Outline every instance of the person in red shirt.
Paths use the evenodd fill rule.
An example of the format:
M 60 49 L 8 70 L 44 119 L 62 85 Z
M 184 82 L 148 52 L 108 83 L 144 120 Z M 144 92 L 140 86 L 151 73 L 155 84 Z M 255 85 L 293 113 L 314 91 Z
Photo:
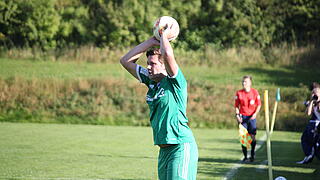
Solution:
M 252 84 L 252 77 L 247 75 L 243 77 L 242 83 L 243 89 L 239 90 L 236 92 L 235 101 L 235 105 L 234 105 L 236 113 L 236 117 L 237 121 L 243 125 L 248 131 L 252 139 L 251 148 L 251 154 L 250 161 L 253 162 L 255 157 L 255 152 L 256 140 L 255 138 L 257 126 L 256 128 L 256 117 L 259 112 L 261 107 L 261 103 L 260 96 L 257 90 L 253 88 L 251 88 Z M 247 149 L 246 147 L 242 145 L 242 149 L 244 156 L 243 162 L 247 161 L 248 160 L 247 155 Z

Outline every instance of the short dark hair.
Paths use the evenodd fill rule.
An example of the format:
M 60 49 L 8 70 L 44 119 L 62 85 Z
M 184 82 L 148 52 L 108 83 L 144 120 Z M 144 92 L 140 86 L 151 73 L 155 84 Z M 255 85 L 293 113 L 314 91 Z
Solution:
M 161 56 L 160 49 L 156 48 L 150 48 L 146 53 L 146 57 L 152 56 L 153 55 L 157 55 Z
M 245 75 L 245 77 L 244 75 L 242 79 L 244 80 L 245 79 L 250 79 L 251 83 L 252 81 L 252 76 L 248 75 Z
M 309 89 L 311 91 L 315 88 L 320 88 L 320 84 L 316 82 L 314 82 L 310 84 Z

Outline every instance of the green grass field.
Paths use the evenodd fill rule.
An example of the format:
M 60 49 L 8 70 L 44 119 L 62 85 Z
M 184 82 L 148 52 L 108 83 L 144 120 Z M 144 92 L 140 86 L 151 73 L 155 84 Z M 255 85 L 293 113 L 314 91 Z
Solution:
M 29 79 L 35 78 L 40 79 L 48 79 L 52 78 L 59 79 L 75 79 L 80 78 L 87 79 L 92 78 L 115 77 L 130 77 L 129 74 L 121 70 L 120 64 L 114 64 L 110 63 L 106 64 L 101 63 L 69 62 L 64 61 L 62 62 L 42 61 L 20 60 L 14 60 L 10 59 L 0 58 L 0 77 L 5 78 L 15 77 L 19 77 Z
M 119 179 L 157 179 L 157 159 L 158 147 L 152 145 L 151 127 L 129 127 L 78 125 L 70 125 L 19 123 L 0 123 L 0 179 Z M 208 180 L 224 178 L 231 168 L 238 164 L 241 157 L 240 146 L 237 139 L 237 130 L 193 129 L 199 148 L 198 179 Z M 286 132 L 276 132 L 272 135 L 272 148 L 274 177 L 281 175 L 290 179 L 317 179 L 320 175 L 320 164 L 318 160 L 308 165 L 296 165 L 295 161 L 301 160 L 303 155 L 300 145 L 300 133 Z M 266 158 L 265 146 L 263 145 L 257 152 L 256 162 L 252 163 L 241 164 L 232 179 L 267 179 Z M 264 131 L 258 131 L 259 138 L 263 135 Z
M 254 85 L 262 87 L 298 87 L 302 84 L 309 85 L 308 83 L 319 80 L 317 78 L 320 73 L 319 71 L 313 71 L 310 69 L 302 69 L 298 67 L 274 67 L 267 65 L 251 65 L 249 66 L 245 65 L 233 66 L 229 66 L 209 67 L 205 65 L 203 66 L 181 66 L 188 81 L 194 81 L 202 83 L 219 84 L 219 85 L 238 84 L 241 88 L 241 77 L 244 75 L 249 74 L 254 77 Z M 28 79 L 36 78 L 37 79 L 48 79 L 52 78 L 59 79 L 92 79 L 109 78 L 134 80 L 121 66 L 119 63 L 98 63 L 76 62 L 68 62 L 64 61 L 60 62 L 44 61 L 18 60 L 0 58 L 0 77 L 5 78 L 16 77 L 20 77 Z M 147 63 L 140 62 L 143 66 Z
M 128 127 L 56 124 L 8 123 L 0 123 L 0 179 L 131 179 L 157 179 L 157 159 L 158 147 L 153 146 L 151 127 Z M 231 89 L 235 87 L 241 88 L 241 77 L 246 74 L 254 76 L 254 87 L 264 89 L 282 87 L 282 91 L 287 89 L 287 98 L 289 103 L 293 94 L 297 95 L 300 89 L 305 89 L 309 82 L 316 81 L 319 76 L 320 72 L 296 67 L 292 67 L 260 65 L 218 66 L 217 67 L 180 65 L 187 79 L 193 87 L 210 88 L 215 88 L 214 91 L 199 91 L 200 94 L 207 93 L 220 96 L 225 87 Z M 215 179 L 222 179 L 231 174 L 233 179 L 268 179 L 266 150 L 264 144 L 258 151 L 255 163 L 242 164 L 238 163 L 242 156 L 237 136 L 237 130 L 193 129 L 199 148 L 198 179 L 208 180 Z M 0 58 L 0 78 L 7 79 L 15 77 L 25 79 L 49 81 L 53 79 L 58 81 L 84 79 L 97 79 L 117 81 L 136 82 L 118 63 L 96 63 L 57 61 L 59 62 L 43 61 L 19 60 Z M 289 179 L 317 179 L 320 175 L 319 161 L 315 160 L 311 165 L 298 165 L 294 163 L 304 158 L 300 145 L 300 139 L 301 133 L 285 132 L 276 131 L 273 135 L 272 140 L 273 169 L 274 177 L 283 176 Z M 297 111 L 297 100 L 293 99 L 294 106 L 285 106 L 281 103 L 279 107 L 284 108 L 282 115 L 290 115 Z M 220 108 L 221 119 L 233 121 L 229 116 L 230 112 Z M 288 122 L 300 120 L 300 115 L 295 119 L 291 117 L 284 124 L 288 127 Z M 200 104 L 217 109 L 217 104 Z M 228 105 L 232 103 L 232 95 L 228 95 Z M 264 132 L 259 130 L 258 138 L 262 137 Z M 263 123 L 259 122 L 261 128 Z M 28 89 L 24 92 L 28 94 Z

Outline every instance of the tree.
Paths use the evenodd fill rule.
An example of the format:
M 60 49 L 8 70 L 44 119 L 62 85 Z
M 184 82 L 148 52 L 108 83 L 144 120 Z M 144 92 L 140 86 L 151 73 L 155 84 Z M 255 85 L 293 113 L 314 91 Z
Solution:
M 1 32 L 6 37 L 6 41 L 12 42 L 15 45 L 22 46 L 27 45 L 32 46 L 37 45 L 45 49 L 57 46 L 54 38 L 58 30 L 60 17 L 54 8 L 54 0 L 28 0 L 24 1 L 14 0 L 4 0 L 0 16 L 1 18 L 0 22 Z
M 275 28 L 272 24 L 272 21 L 263 17 L 267 14 L 258 6 L 256 0 L 233 0 L 229 1 L 217 0 L 202 0 L 202 12 L 199 18 L 199 22 L 203 25 L 203 31 L 206 37 L 206 41 L 219 45 L 223 47 L 230 46 L 257 46 L 264 47 L 272 42 L 272 38 Z

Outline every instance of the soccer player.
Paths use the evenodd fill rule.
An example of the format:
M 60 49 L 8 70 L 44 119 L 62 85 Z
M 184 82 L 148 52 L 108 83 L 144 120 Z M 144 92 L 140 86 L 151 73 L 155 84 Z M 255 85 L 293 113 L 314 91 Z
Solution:
M 158 159 L 158 176 L 160 180 L 175 180 L 186 179 L 191 180 L 196 179 L 198 156 L 198 149 L 192 132 L 188 125 L 188 119 L 186 115 L 187 99 L 187 82 L 175 59 L 173 51 L 168 39 L 171 37 L 171 34 L 164 30 L 159 41 L 153 37 L 143 42 L 129 51 L 128 53 L 121 58 L 120 62 L 127 71 L 142 83 L 146 85 L 148 89 L 146 100 L 150 110 L 150 121 L 153 131 L 153 136 L 154 144 L 160 147 Z M 147 61 L 147 68 L 142 67 L 136 63 L 139 58 L 146 51 Z M 160 45 L 160 49 L 153 48 Z
M 252 88 L 251 89 L 252 83 L 252 77 L 250 76 L 244 76 L 242 80 L 242 83 L 243 89 L 239 90 L 236 92 L 235 101 L 235 105 L 234 105 L 236 113 L 236 117 L 237 121 L 243 125 L 248 131 L 252 139 L 251 148 L 251 154 L 250 161 L 253 162 L 255 157 L 255 152 L 256 140 L 255 138 L 257 126 L 256 128 L 256 119 L 257 115 L 259 112 L 261 107 L 261 103 L 260 96 L 257 90 Z M 243 162 L 245 162 L 248 160 L 247 155 L 247 147 L 242 145 L 242 150 L 244 155 Z

